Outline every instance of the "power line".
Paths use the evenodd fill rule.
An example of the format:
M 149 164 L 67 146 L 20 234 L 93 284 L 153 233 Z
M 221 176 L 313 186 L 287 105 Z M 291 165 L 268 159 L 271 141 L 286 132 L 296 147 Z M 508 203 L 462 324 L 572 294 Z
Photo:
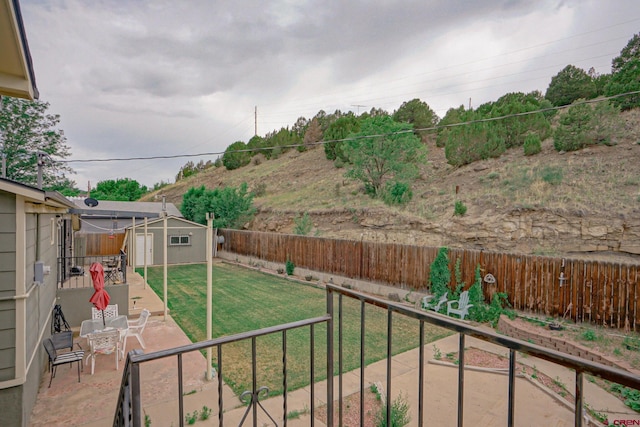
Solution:
M 587 100 L 577 103 L 554 107 L 550 107 L 526 112 L 514 113 L 502 116 L 486 118 L 451 124 L 434 126 L 425 128 L 418 128 L 382 134 L 370 135 L 323 141 L 307 144 L 302 143 L 298 144 L 253 148 L 227 151 L 196 153 L 198 154 L 186 154 L 154 156 L 119 158 L 95 159 L 60 160 L 61 163 L 84 163 L 105 162 L 128 161 L 146 160 L 171 159 L 220 155 L 227 153 L 257 152 L 279 148 L 294 148 L 309 145 L 322 145 L 335 142 L 341 142 L 376 137 L 383 137 L 415 132 L 416 131 L 429 131 L 479 123 L 496 121 L 514 117 L 519 117 L 568 108 L 579 105 L 596 103 L 627 96 L 640 94 L 640 90 L 600 98 Z

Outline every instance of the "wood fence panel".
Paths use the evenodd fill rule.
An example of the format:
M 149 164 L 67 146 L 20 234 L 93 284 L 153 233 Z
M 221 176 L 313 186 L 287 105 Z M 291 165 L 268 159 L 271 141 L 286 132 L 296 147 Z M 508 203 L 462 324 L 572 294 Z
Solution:
M 575 321 L 588 321 L 615 327 L 627 327 L 636 331 L 640 318 L 638 283 L 640 279 L 640 265 L 591 261 L 458 249 L 449 249 L 449 264 L 453 286 L 455 282 L 455 262 L 460 258 L 460 270 L 467 290 L 475 279 L 475 266 L 480 265 L 482 278 L 490 272 L 496 279 L 496 291 L 507 293 L 510 304 L 516 309 L 549 316 L 561 317 L 565 314 Z M 225 237 L 225 249 L 230 252 L 284 264 L 290 258 L 296 266 L 355 279 L 371 281 L 421 291 L 428 291 L 430 267 L 440 248 L 434 247 L 344 240 L 232 230 L 220 230 Z M 87 235 L 87 255 L 106 255 L 118 253 L 124 235 L 117 235 L 113 238 Z M 566 280 L 560 281 L 561 272 Z
M 85 234 L 86 237 L 85 242 L 85 256 L 103 256 L 119 254 L 124 240 L 125 234 L 116 234 L 112 235 L 106 234 Z

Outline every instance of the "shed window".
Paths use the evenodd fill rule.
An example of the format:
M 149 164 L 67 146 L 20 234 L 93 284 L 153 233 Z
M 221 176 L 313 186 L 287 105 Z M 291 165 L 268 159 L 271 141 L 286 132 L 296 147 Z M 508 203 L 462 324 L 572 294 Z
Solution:
M 174 236 L 169 236 L 170 238 L 170 245 L 190 245 L 190 236 L 188 235 L 172 235 Z

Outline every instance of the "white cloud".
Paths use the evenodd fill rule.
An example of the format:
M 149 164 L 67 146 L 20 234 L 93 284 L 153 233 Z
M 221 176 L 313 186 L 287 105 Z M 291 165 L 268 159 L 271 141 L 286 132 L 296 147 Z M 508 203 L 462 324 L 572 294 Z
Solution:
M 22 0 L 23 15 L 42 100 L 51 102 L 50 112 L 61 115 L 61 126 L 73 151 L 72 159 L 128 157 L 219 151 L 238 139 L 246 141 L 253 135 L 253 108 L 258 105 L 259 134 L 291 124 L 300 116 L 312 117 L 318 110 L 383 108 L 391 112 L 403 102 L 419 96 L 441 115 L 449 108 L 468 103 L 470 96 L 475 106 L 511 91 L 545 90 L 551 77 L 569 63 L 606 73 L 611 60 L 634 34 L 640 21 L 640 3 L 629 1 L 495 0 L 479 2 L 460 0 L 366 0 L 341 2 L 283 0 L 279 1 L 207 1 L 105 0 L 97 3 L 78 0 Z M 127 176 L 148 185 L 172 179 L 188 158 L 168 161 L 86 164 L 75 164 L 77 184 Z

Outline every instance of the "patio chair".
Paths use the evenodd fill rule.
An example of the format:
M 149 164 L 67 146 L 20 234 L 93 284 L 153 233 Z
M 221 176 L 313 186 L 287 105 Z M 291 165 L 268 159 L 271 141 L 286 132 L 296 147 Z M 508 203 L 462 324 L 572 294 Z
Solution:
M 118 317 L 118 306 L 119 305 L 116 304 L 112 305 L 108 305 L 106 309 L 104 311 L 104 318 L 106 319 Z M 103 311 L 99 310 L 94 307 L 92 307 L 92 319 L 102 319 Z
M 87 336 L 90 349 L 90 354 L 87 360 L 91 358 L 91 374 L 94 375 L 95 359 L 97 354 L 109 354 L 114 353 L 117 371 L 119 368 L 120 342 L 120 332 L 115 329 L 109 331 L 92 333 Z
M 442 305 L 446 303 L 447 303 L 448 292 L 445 292 L 440 298 L 437 303 L 433 304 L 435 302 L 433 301 L 426 300 L 429 296 L 424 297 L 422 301 L 423 308 L 426 309 L 432 310 L 436 312 L 439 312 Z
M 462 321 L 468 313 L 469 308 L 473 307 L 473 304 L 469 304 L 469 295 L 468 291 L 465 291 L 460 294 L 459 300 L 447 301 L 447 316 L 450 316 L 451 313 L 459 315 Z M 457 304 L 457 308 L 453 308 L 453 303 Z
M 125 355 L 126 341 L 129 336 L 133 336 L 136 337 L 142 348 L 145 349 L 145 344 L 142 335 L 143 332 L 150 314 L 149 310 L 143 309 L 138 319 L 136 320 L 128 320 L 128 328 L 125 336 L 123 341 L 122 350 L 122 356 L 124 359 Z
M 49 337 L 43 340 L 43 344 L 48 355 L 49 361 L 49 369 L 51 373 L 50 381 L 48 387 L 50 387 L 52 382 L 53 377 L 55 377 L 56 369 L 58 365 L 67 364 L 71 364 L 74 362 L 78 362 L 78 382 L 80 382 L 80 374 L 81 366 L 84 355 L 84 351 L 80 350 L 57 354 L 53 341 Z
M 71 351 L 73 350 L 73 333 L 68 323 L 65 318 L 60 305 L 55 305 L 52 313 L 51 332 L 51 339 L 56 350 L 59 350 L 67 348 Z

